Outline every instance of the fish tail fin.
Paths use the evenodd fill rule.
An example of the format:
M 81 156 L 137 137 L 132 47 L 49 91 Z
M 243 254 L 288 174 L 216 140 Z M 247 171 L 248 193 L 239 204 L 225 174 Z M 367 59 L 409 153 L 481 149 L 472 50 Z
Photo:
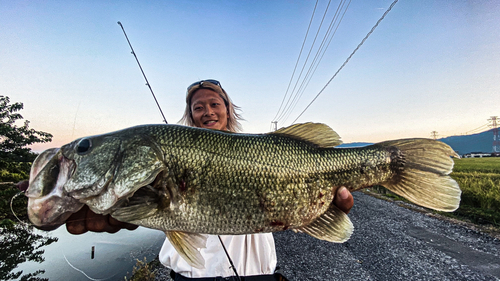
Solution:
M 456 152 L 449 146 L 442 142 L 430 139 L 404 139 L 400 140 L 388 141 L 376 144 L 385 147 L 397 147 L 391 158 L 391 165 L 397 173 L 391 180 L 381 184 L 391 191 L 421 206 L 441 211 L 450 212 L 454 211 L 459 207 L 461 191 L 456 181 L 452 179 L 449 175 L 452 171 L 454 163 L 452 157 L 460 158 Z

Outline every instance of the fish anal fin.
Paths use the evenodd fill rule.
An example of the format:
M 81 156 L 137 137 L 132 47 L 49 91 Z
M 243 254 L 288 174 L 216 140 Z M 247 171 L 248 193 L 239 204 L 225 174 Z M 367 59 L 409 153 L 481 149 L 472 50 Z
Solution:
M 311 223 L 309 225 L 299 228 L 298 227 L 298 231 L 303 232 L 312 236 L 318 239 L 329 241 L 329 242 L 342 243 L 348 240 L 353 232 L 353 224 L 345 213 L 339 209 L 332 203 L 327 211 Z
M 271 133 L 270 134 L 284 135 L 293 138 L 309 142 L 314 144 L 320 147 L 334 147 L 342 144 L 342 142 L 339 135 L 327 125 L 320 123 L 304 123 L 300 124 L 296 124 L 288 127 L 282 128 L 278 130 Z
M 201 248 L 206 248 L 207 237 L 208 236 L 196 233 L 191 233 L 176 231 L 166 231 L 165 233 L 168 239 L 182 258 L 192 266 L 199 269 L 205 269 L 205 261 L 198 249 Z

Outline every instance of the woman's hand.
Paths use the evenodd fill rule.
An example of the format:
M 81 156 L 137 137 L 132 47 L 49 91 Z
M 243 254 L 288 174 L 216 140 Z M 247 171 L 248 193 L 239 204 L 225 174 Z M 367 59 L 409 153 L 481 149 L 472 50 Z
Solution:
M 86 205 L 77 212 L 73 214 L 67 219 L 66 223 L 66 227 L 69 233 L 74 234 L 82 234 L 88 231 L 95 232 L 103 232 L 114 233 L 124 228 L 130 230 L 135 230 L 138 226 L 132 224 L 121 222 L 113 218 L 109 215 L 102 215 L 93 213 Z
M 341 210 L 347 214 L 348 214 L 353 206 L 354 203 L 352 194 L 344 187 L 340 187 L 338 190 L 333 203 Z

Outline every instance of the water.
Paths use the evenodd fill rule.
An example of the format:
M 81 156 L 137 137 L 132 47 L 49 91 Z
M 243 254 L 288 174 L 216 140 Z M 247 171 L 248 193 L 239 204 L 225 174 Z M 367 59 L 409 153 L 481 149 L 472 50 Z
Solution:
M 76 280 L 124 280 L 125 275 L 130 277 L 133 267 L 137 263 L 137 259 L 143 260 L 145 256 L 148 261 L 155 259 L 166 236 L 163 232 L 140 227 L 134 231 L 122 230 L 114 234 L 102 233 L 86 233 L 82 235 L 70 235 L 63 226 L 51 232 L 17 227 L 10 232 L 3 231 L 0 240 L 2 248 L 2 258 L 0 266 L 0 279 L 20 280 L 34 273 L 34 277 L 25 280 Z M 22 270 L 20 276 L 11 276 L 17 274 Z M 36 272 L 44 269 L 45 272 Z M 92 257 L 92 246 L 94 250 Z

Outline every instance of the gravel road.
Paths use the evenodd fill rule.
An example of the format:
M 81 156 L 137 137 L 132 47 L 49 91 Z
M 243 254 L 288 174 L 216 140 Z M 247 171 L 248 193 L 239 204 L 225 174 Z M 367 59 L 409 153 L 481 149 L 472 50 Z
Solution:
M 278 265 L 290 280 L 437 280 L 500 280 L 500 241 L 486 234 L 399 206 L 393 202 L 388 202 L 356 191 L 353 195 L 355 204 L 349 215 L 354 225 L 354 233 L 346 243 L 336 244 L 318 240 L 307 235 L 288 231 L 274 234 L 278 258 Z
M 394 202 L 389 202 L 355 191 L 354 196 L 355 204 L 349 215 L 354 225 L 354 233 L 346 243 L 337 244 L 319 240 L 304 234 L 287 231 L 274 233 L 279 266 L 284 274 L 290 281 L 301 280 L 378 280 L 382 281 L 401 280 L 465 280 L 469 281 L 480 280 L 500 280 L 500 240 L 491 236 L 445 220 L 441 220 L 427 214 L 402 207 Z M 156 280 L 170 280 L 167 269 L 161 268 Z

